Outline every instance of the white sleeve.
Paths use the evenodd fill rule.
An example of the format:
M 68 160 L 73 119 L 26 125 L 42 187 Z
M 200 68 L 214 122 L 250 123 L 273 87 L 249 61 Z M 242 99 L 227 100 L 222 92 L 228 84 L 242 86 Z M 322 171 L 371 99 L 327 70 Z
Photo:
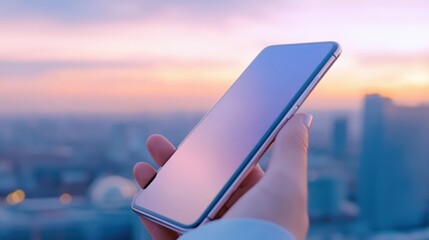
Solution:
M 275 240 L 294 240 L 295 238 L 285 229 L 273 223 L 264 220 L 245 218 L 240 218 L 234 219 L 224 219 L 218 220 L 208 223 L 186 233 L 179 238 L 179 240 L 220 240 L 218 239 L 227 240 L 239 239 L 254 240 L 266 239 Z

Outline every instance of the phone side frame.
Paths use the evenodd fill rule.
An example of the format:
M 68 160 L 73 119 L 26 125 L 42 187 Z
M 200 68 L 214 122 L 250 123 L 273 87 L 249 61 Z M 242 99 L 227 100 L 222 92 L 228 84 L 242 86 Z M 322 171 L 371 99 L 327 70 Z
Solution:
M 214 220 L 214 218 L 232 194 L 238 187 L 245 178 L 250 172 L 253 166 L 257 164 L 260 159 L 270 147 L 274 141 L 276 136 L 280 130 L 286 123 L 297 111 L 302 104 L 334 63 L 337 59 L 341 53 L 341 48 L 339 47 L 326 63 L 304 91 L 302 95 L 299 97 L 291 108 L 275 128 L 255 154 L 244 168 L 242 172 L 238 175 L 234 181 L 226 191 L 224 195 L 223 195 L 200 225 Z

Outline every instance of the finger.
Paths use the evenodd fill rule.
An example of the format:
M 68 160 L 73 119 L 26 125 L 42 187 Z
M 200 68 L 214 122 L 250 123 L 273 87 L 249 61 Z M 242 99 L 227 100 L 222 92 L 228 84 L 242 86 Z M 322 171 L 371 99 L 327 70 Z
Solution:
M 272 211 L 270 218 L 274 221 L 283 226 L 294 234 L 299 239 L 305 239 L 309 223 L 307 209 L 308 190 L 307 189 L 307 167 L 308 133 L 312 120 L 312 116 L 304 114 L 297 114 L 284 126 L 277 136 L 273 148 L 272 156 L 267 170 L 264 179 L 260 181 L 259 190 L 271 197 L 273 203 L 277 202 L 276 211 Z M 285 213 L 289 216 L 284 215 Z M 282 209 L 282 211 L 277 210 Z
M 264 219 L 282 226 L 290 231 L 298 239 L 305 239 L 308 228 L 307 199 L 307 183 L 306 175 L 308 136 L 308 131 L 311 124 L 312 117 L 309 115 L 297 114 L 288 121 L 276 137 L 273 147 L 273 150 L 268 168 L 263 178 L 234 204 L 224 216 L 234 218 L 241 217 Z
M 157 166 L 162 167 L 167 161 L 173 153 L 174 153 L 175 149 L 174 145 L 163 136 L 158 134 L 152 134 L 147 140 L 147 146 L 148 150 Z
M 264 174 L 264 172 L 261 167 L 260 164 L 256 164 L 253 168 L 249 174 L 243 181 L 240 185 L 241 188 L 250 188 L 257 183 Z
M 147 163 L 143 162 L 139 162 L 134 166 L 133 171 L 134 176 L 138 183 L 141 188 L 145 188 L 146 186 L 152 179 L 156 174 L 156 170 L 151 166 Z M 140 217 L 141 220 L 152 237 L 154 239 L 177 239 L 178 235 L 177 233 L 171 230 L 159 225 L 144 218 Z
M 257 165 L 253 167 L 253 168 L 233 194 L 231 196 L 225 204 L 225 207 L 228 209 L 232 207 L 236 201 L 250 189 L 263 177 L 264 173 L 262 169 L 258 163 Z
M 151 166 L 147 163 L 143 162 L 140 162 L 134 165 L 133 172 L 134 176 L 137 182 L 141 188 L 145 188 L 146 186 L 156 174 L 156 170 Z
M 277 179 L 282 179 L 285 181 L 291 181 L 294 183 L 300 183 L 300 185 L 306 185 L 307 179 L 307 162 L 308 140 L 308 134 L 312 121 L 312 116 L 305 114 L 297 114 L 289 120 L 277 135 L 274 143 L 272 155 L 266 172 L 267 180 L 272 179 L 278 184 L 283 184 Z
M 215 219 L 221 218 L 245 193 L 250 189 L 263 177 L 264 173 L 262 169 L 258 163 L 257 165 L 253 167 L 251 171 L 248 175 L 234 192 L 224 205 L 222 207 L 219 211 L 214 218 Z

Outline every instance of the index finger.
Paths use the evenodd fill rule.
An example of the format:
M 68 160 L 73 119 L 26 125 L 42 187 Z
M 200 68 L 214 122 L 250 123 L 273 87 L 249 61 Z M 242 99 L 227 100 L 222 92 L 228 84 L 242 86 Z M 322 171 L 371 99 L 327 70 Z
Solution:
M 147 146 L 148 150 L 157 166 L 162 167 L 168 160 L 174 152 L 176 149 L 172 143 L 163 136 L 158 134 L 152 134 L 147 140 Z

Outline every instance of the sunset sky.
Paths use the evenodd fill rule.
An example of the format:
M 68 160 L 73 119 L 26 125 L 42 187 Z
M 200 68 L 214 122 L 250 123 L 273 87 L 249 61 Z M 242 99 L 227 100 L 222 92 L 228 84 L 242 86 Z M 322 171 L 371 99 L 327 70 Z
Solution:
M 330 40 L 338 41 L 343 47 L 343 54 L 308 101 L 305 107 L 316 109 L 359 109 L 364 94 L 378 92 L 391 97 L 401 104 L 415 104 L 429 101 L 429 1 L 346 1 L 332 0 L 320 1 L 298 0 L 281 1 L 273 0 L 227 1 L 173 0 L 141 1 L 129 0 L 68 0 L 64 1 L 46 0 L 0 1 L 0 114 L 39 113 L 43 114 L 84 113 L 126 113 L 185 111 L 205 111 L 209 109 L 264 46 L 275 44 Z

